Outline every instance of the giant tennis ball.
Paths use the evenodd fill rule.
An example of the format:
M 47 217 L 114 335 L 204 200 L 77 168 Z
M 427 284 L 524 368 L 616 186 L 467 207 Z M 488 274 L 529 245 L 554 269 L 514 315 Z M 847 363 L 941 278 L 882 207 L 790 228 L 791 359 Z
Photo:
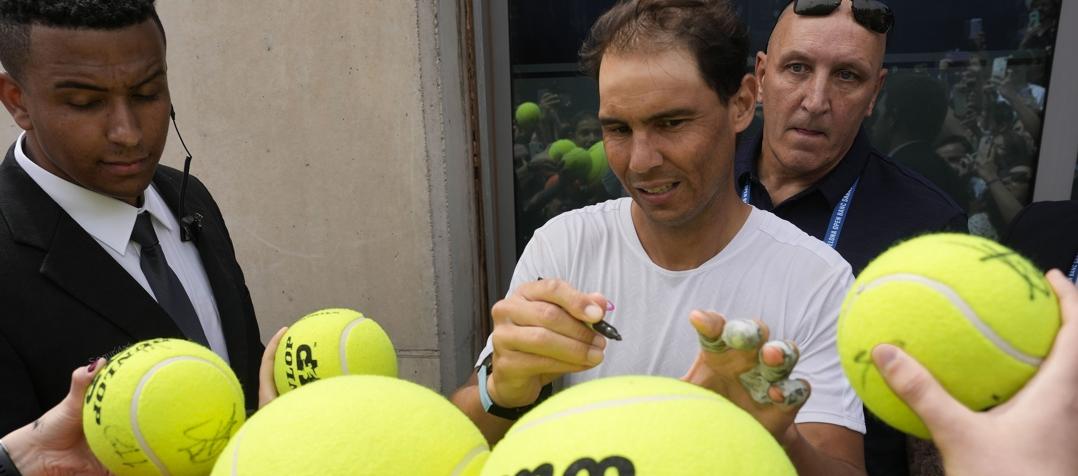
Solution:
M 871 262 L 862 272 L 845 299 L 839 320 L 838 350 L 846 376 L 867 407 L 889 425 L 927 440 L 931 436 L 921 420 L 891 391 L 872 362 L 871 351 L 880 342 L 898 346 L 922 363 L 955 398 L 974 410 L 983 410 L 1004 402 L 1025 384 L 1048 352 L 1060 325 L 1060 309 L 1049 283 L 1034 265 L 1008 248 L 984 238 L 955 234 L 933 234 L 916 238 L 893 247 Z
M 588 150 L 592 163 L 588 178 L 588 183 L 598 183 L 609 168 L 604 142 L 600 141 L 592 145 Z
M 560 139 L 551 144 L 548 149 L 548 156 L 555 161 L 560 161 L 565 154 L 570 151 L 577 148 L 577 146 L 572 140 L 566 139 Z
M 588 151 L 582 148 L 575 148 L 565 154 L 562 158 L 562 170 L 570 177 L 576 179 L 586 180 L 592 168 L 592 159 Z
M 134 344 L 113 357 L 94 379 L 87 390 L 83 410 L 83 428 L 87 442 L 96 457 L 113 473 L 120 475 L 203 475 L 210 471 L 219 454 L 245 420 L 244 396 L 239 381 L 226 363 L 210 350 L 192 342 L 176 339 L 154 339 Z
M 520 104 L 515 111 L 515 115 L 518 125 L 527 128 L 533 127 L 538 124 L 542 117 L 542 113 L 538 104 L 528 101 Z
M 275 354 L 274 367 L 274 380 L 279 395 L 303 385 L 324 378 L 350 374 L 370 374 L 397 377 L 397 363 L 395 350 L 388 336 L 376 322 L 353 310 L 347 309 L 325 309 L 306 315 L 289 328 L 281 339 Z
M 476 475 L 490 453 L 484 437 L 466 416 L 444 398 L 429 389 L 403 380 L 371 375 L 352 375 L 318 381 L 282 396 L 257 412 L 232 440 L 213 469 L 213 476 L 237 476 L 288 475 L 297 476 L 352 475 L 356 476 L 413 475 L 423 476 Z
M 555 395 L 522 417 L 496 446 L 482 472 L 483 476 L 552 475 L 756 475 L 760 476 L 797 474 L 784 451 L 775 440 L 753 417 L 714 392 L 682 381 L 663 377 L 627 376 L 600 379 L 572 387 Z

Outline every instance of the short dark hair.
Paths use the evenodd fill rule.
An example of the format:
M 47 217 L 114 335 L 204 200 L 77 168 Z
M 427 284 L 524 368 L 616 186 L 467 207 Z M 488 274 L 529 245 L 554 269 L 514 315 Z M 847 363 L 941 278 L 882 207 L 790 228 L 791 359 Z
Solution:
M 648 40 L 669 46 L 684 46 L 691 52 L 706 83 L 719 97 L 724 104 L 737 93 L 747 69 L 749 50 L 749 37 L 747 29 L 727 0 L 622 0 L 599 18 L 593 26 L 579 53 L 582 71 L 597 79 L 603 56 L 609 51 L 623 51 L 639 48 L 640 40 Z
M 888 78 L 885 88 L 886 113 L 894 118 L 896 128 L 903 130 L 917 139 L 931 141 L 938 135 L 945 121 L 948 107 L 948 92 L 945 84 L 929 75 L 918 73 L 898 73 Z
M 164 30 L 155 9 L 155 0 L 0 0 L 0 63 L 8 73 L 16 78 L 20 77 L 29 59 L 31 27 L 35 25 L 73 29 L 114 30 L 138 24 L 151 19 L 156 23 L 164 39 Z

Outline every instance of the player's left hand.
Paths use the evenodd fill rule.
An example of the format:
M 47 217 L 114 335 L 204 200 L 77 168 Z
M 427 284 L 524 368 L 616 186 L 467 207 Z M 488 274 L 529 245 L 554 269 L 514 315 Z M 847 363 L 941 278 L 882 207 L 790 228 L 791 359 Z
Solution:
M 72 381 L 69 392 L 63 400 L 37 420 L 3 437 L 3 441 L 15 465 L 24 476 L 62 475 L 106 475 L 110 474 L 91 452 L 83 432 L 82 411 L 86 390 L 94 377 L 106 363 L 105 359 L 98 359 L 93 364 L 76 369 L 72 374 Z
M 690 313 L 690 320 L 700 337 L 701 349 L 696 359 L 682 380 L 710 389 L 722 395 L 755 417 L 781 442 L 800 408 L 809 397 L 810 387 L 806 380 L 788 378 L 799 358 L 799 352 L 795 343 L 788 341 L 768 341 L 769 328 L 761 321 L 734 320 L 728 321 L 719 313 L 697 310 Z

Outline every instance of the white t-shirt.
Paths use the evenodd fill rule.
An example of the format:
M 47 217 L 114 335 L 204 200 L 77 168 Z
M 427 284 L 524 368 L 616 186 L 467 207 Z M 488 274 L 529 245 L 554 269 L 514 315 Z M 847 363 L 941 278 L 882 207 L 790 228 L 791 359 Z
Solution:
M 843 374 L 836 350 L 837 319 L 844 296 L 854 281 L 849 266 L 836 251 L 769 212 L 753 209 L 742 229 L 721 252 L 694 270 L 672 271 L 659 267 L 649 258 L 641 245 L 630 215 L 631 198 L 622 198 L 564 213 L 537 230 L 517 264 L 509 291 L 538 277 L 562 279 L 584 292 L 600 292 L 617 306 L 604 320 L 616 327 L 625 340 L 608 342 L 603 363 L 588 371 L 564 376 L 565 386 L 603 377 L 640 374 L 682 377 L 700 350 L 697 334 L 687 318 L 693 309 L 718 311 L 730 319 L 760 319 L 769 325 L 772 340 L 794 340 L 802 353 L 791 377 L 809 380 L 813 393 L 797 415 L 796 422 L 830 423 L 865 433 L 862 405 Z M 490 338 L 478 362 L 493 350 Z

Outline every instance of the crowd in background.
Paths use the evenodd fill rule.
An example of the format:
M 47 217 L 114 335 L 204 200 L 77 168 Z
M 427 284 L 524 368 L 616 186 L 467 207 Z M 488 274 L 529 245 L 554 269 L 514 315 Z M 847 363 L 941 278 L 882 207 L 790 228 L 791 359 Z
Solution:
M 1053 49 L 1059 18 L 1060 0 L 1033 0 L 1029 6 L 1029 18 L 1016 49 L 1006 51 L 988 50 L 983 31 L 971 31 L 967 46 L 939 55 L 937 62 L 889 64 L 890 73 L 871 119 L 865 123 L 878 150 L 934 182 L 968 213 L 970 232 L 998 240 L 1019 210 L 1031 201 Z M 517 249 L 521 251 L 535 229 L 562 212 L 622 196 L 624 191 L 605 163 L 601 127 L 594 111 L 574 109 L 571 93 L 546 89 L 539 91 L 535 101 L 519 101 L 514 120 L 514 160 L 517 212 Z

